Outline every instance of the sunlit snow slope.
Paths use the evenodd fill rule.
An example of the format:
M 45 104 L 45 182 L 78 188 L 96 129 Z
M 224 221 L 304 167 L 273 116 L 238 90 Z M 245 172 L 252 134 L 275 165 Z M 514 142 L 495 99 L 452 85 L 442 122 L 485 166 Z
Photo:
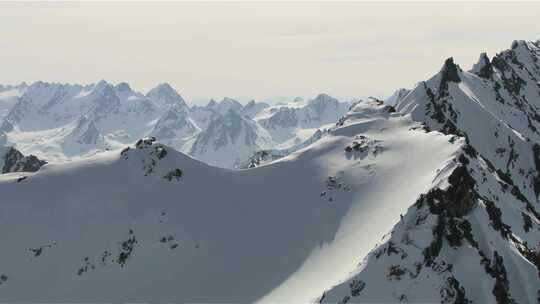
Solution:
M 484 53 L 471 71 L 464 71 L 449 58 L 445 62 L 440 72 L 410 90 L 397 95 L 395 101 L 397 112 L 423 123 L 425 131 L 436 130 L 465 140 L 466 144 L 455 160 L 455 169 L 446 171 L 430 191 L 422 194 L 385 238 L 342 283 L 322 294 L 318 301 L 326 303 L 396 302 L 487 303 L 540 303 L 540 67 L 540 42 L 514 41 L 510 48 L 489 59 Z M 365 252 L 359 252 L 358 257 L 365 257 Z

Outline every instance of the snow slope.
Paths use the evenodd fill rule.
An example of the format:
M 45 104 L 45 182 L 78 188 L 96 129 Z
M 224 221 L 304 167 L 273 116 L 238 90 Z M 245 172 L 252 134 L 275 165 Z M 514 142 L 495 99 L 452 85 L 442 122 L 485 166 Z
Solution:
M 374 249 L 345 281 L 326 292 L 319 298 L 319 302 L 355 303 L 377 301 L 390 302 L 495 303 L 535 303 L 540 301 L 540 230 L 539 196 L 540 192 L 540 97 L 540 42 L 514 41 L 510 48 L 490 59 L 483 53 L 471 71 L 464 71 L 449 58 L 445 62 L 440 72 L 427 81 L 421 82 L 407 94 L 398 99 L 396 107 L 399 113 L 422 123 L 426 131 L 437 130 L 466 140 L 466 145 L 454 161 L 456 169 L 443 171 L 430 191 L 421 195 L 378 247 Z
M 449 143 L 450 137 L 437 132 L 425 133 L 408 117 L 388 113 L 386 106 L 370 101 L 357 104 L 341 124 L 320 140 L 274 163 L 247 170 L 232 171 L 209 166 L 151 140 L 141 141 L 135 146 L 121 152 L 117 150 L 64 164 L 48 164 L 35 174 L 11 173 L 0 176 L 0 192 L 3 198 L 0 204 L 0 237 L 4 245 L 1 253 L 0 278 L 3 301 L 76 301 L 229 302 L 306 302 L 320 295 L 323 290 L 339 282 L 398 220 L 420 193 L 429 191 L 437 174 L 435 168 L 448 168 L 463 142 L 459 140 Z M 358 142 L 352 152 L 345 151 L 354 141 Z

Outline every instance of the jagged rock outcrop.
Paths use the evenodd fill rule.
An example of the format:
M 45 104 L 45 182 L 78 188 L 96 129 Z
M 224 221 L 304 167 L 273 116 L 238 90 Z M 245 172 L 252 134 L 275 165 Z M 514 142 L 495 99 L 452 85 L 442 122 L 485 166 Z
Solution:
M 9 147 L 7 151 L 3 157 L 2 161 L 3 161 L 2 173 L 21 172 L 36 172 L 44 165 L 48 163 L 43 160 L 38 159 L 36 156 L 32 155 L 25 156 L 19 151 L 13 147 Z

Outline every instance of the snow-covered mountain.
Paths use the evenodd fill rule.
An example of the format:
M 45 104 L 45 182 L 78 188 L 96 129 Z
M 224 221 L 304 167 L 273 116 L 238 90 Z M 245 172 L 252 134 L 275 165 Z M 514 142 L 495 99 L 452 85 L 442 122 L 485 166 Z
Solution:
M 191 137 L 200 131 L 200 129 L 190 116 L 187 108 L 180 106 L 173 106 L 165 112 L 159 119 L 153 128 L 150 134 L 160 139 L 164 142 L 168 142 L 170 145 L 181 146 L 183 142 Z
M 385 103 L 389 105 L 394 106 L 399 103 L 399 101 L 407 95 L 410 91 L 410 90 L 403 88 L 396 90 L 392 95 L 385 100 Z
M 242 111 L 243 107 L 241 103 L 234 99 L 228 97 L 224 97 L 220 102 L 216 102 L 216 101 L 212 99 L 208 104 L 206 108 L 215 112 L 222 115 L 226 115 L 228 112 L 232 110 L 232 111 L 240 113 Z
M 471 71 L 464 71 L 449 57 L 436 75 L 399 95 L 390 106 L 375 98 L 351 104 L 343 117 L 336 117 L 331 127 L 298 149 L 247 170 L 228 170 L 207 165 L 151 138 L 139 139 L 128 147 L 61 164 L 47 164 L 35 173 L 17 172 L 0 175 L 0 229 L 4 247 L 0 252 L 0 297 L 3 301 L 212 302 L 366 303 L 426 302 L 459 303 L 538 303 L 540 295 L 540 42 L 515 41 L 511 48 L 489 59 L 484 53 Z M 265 140 L 277 142 L 270 126 L 281 120 L 283 130 L 311 126 L 312 121 L 325 122 L 326 109 L 335 102 L 323 95 L 318 101 L 296 101 L 297 107 L 266 107 L 251 119 L 230 101 L 224 102 L 225 113 L 219 113 L 219 103 L 189 109 L 195 125 L 204 116 L 208 125 L 186 143 L 201 158 L 220 149 L 234 156 L 235 143 L 243 144 L 245 151 Z M 109 113 L 122 110 L 121 104 L 98 112 Z M 16 122 L 6 133 L 23 132 Z M 94 122 L 97 129 L 103 117 Z
M 347 112 L 350 106 L 350 102 L 340 102 L 336 99 L 326 94 L 319 94 L 316 98 L 305 101 L 301 98 L 297 98 L 292 102 L 286 104 L 282 104 L 266 108 L 259 112 L 254 119 L 269 132 L 274 140 L 281 144 L 276 148 L 288 148 L 297 145 L 311 137 L 317 129 L 322 129 L 330 127 L 341 117 Z
M 146 97 L 153 101 L 161 107 L 173 107 L 177 108 L 184 109 L 188 107 L 184 100 L 178 93 L 178 92 L 167 83 L 161 83 L 156 87 L 150 90 L 146 95 Z
M 440 171 L 431 189 L 418 197 L 390 233 L 383 238 L 382 243 L 366 256 L 349 279 L 324 293 L 319 302 L 377 302 L 508 303 L 537 303 L 540 299 L 540 132 L 540 42 L 513 41 L 511 48 L 489 59 L 484 53 L 471 71 L 464 71 L 449 57 L 438 74 L 421 83 L 396 101 L 399 113 L 421 122 L 425 131 L 436 131 L 464 139 L 466 143 L 451 167 Z
M 25 93 L 21 96 L 5 118 L 0 128 L 0 132 L 4 132 L 7 136 L 8 144 L 16 145 L 18 149 L 26 153 L 32 153 L 46 159 L 55 160 L 65 160 L 66 158 L 100 152 L 105 149 L 122 147 L 147 134 L 153 125 L 167 109 L 167 108 L 147 98 L 142 94 L 134 91 L 125 83 L 121 83 L 115 86 L 104 81 L 98 83 L 84 86 L 77 85 L 37 82 L 28 86 Z
M 193 156 L 210 164 L 230 168 L 237 167 L 240 162 L 247 159 L 254 151 L 265 149 L 272 147 L 274 143 L 269 133 L 254 121 L 238 112 L 230 108 L 224 115 L 216 115 L 207 128 L 199 134 L 193 143 L 188 153 Z
M 334 122 L 347 111 L 349 104 L 341 102 L 334 98 L 326 94 L 320 94 L 313 99 L 306 101 L 297 98 L 293 102 L 268 108 L 264 112 L 257 116 L 257 119 L 270 127 L 276 127 L 292 125 L 297 126 L 311 127 L 322 124 Z M 292 109 L 292 114 L 286 115 L 288 107 Z
M 346 102 L 341 102 L 325 94 L 321 94 L 314 99 L 307 102 L 296 100 L 288 104 L 273 106 L 263 103 L 250 102 L 242 107 L 239 102 L 229 98 L 225 98 L 220 102 L 211 100 L 206 107 L 197 107 L 191 108 L 196 121 L 202 121 L 206 126 L 193 142 L 188 143 L 191 147 L 187 153 L 210 164 L 228 168 L 236 168 L 243 167 L 256 155 L 272 150 L 274 154 L 278 149 L 281 157 L 300 148 L 302 144 L 307 142 L 311 143 L 321 129 L 327 128 L 333 125 L 337 119 L 345 114 L 350 104 Z
M 253 118 L 264 109 L 269 107 L 269 104 L 268 104 L 264 102 L 257 102 L 254 100 L 252 100 L 246 104 L 242 109 L 242 114 L 251 118 Z
M 388 112 L 385 106 L 366 100 L 361 115 L 351 114 L 346 123 L 331 130 L 318 141 L 271 164 L 247 170 L 229 170 L 208 166 L 151 139 L 140 140 L 128 150 L 106 152 L 92 157 L 63 164 L 47 164 L 36 173 L 11 173 L 0 176 L 1 214 L 10 214 L 0 222 L 0 237 L 4 243 L 0 256 L 6 263 L 0 267 L 2 301 L 106 301 L 229 302 L 305 302 L 316 298 L 327 288 L 345 278 L 358 262 L 358 256 L 368 252 L 417 198 L 419 193 L 428 192 L 437 173 L 434 169 L 449 167 L 464 141 L 436 132 L 425 133 L 408 117 Z M 362 142 L 362 147 L 348 153 L 346 147 L 357 141 Z M 230 119 L 240 116 L 233 111 L 229 111 Z M 404 179 L 408 181 L 408 187 L 400 187 Z
M 0 132 L 5 135 L 6 141 L 5 146 L 15 146 L 24 153 L 30 153 L 54 162 L 60 162 L 76 158 L 90 156 L 107 150 L 121 148 L 145 136 L 154 136 L 164 143 L 218 166 L 232 168 L 236 161 L 244 160 L 252 153 L 261 149 L 277 147 L 278 145 L 293 146 L 299 142 L 286 142 L 280 137 L 273 137 L 253 118 L 269 106 L 265 103 L 252 101 L 244 106 L 232 98 L 224 98 L 219 102 L 212 100 L 204 107 L 197 106 L 189 107 L 181 96 L 167 83 L 160 84 L 145 94 L 135 91 L 125 82 L 114 85 L 102 80 L 98 84 L 78 85 L 37 82 L 30 85 L 10 86 L 0 86 Z M 294 132 L 301 133 L 303 137 L 297 141 L 310 136 L 326 121 L 320 121 L 310 125 L 308 129 L 296 128 Z M 238 130 L 221 130 L 221 128 L 234 127 L 239 123 L 233 121 L 243 122 L 242 126 L 247 137 L 241 140 L 236 140 Z M 229 133 L 230 141 L 216 140 L 225 138 L 222 132 Z M 335 115 L 342 115 L 343 111 L 337 109 Z M 228 112 L 238 113 L 234 118 Z

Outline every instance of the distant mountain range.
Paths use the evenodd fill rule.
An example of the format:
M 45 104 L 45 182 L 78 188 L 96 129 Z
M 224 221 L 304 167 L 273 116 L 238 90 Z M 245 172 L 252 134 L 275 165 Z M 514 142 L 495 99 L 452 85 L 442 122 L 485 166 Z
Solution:
M 162 142 L 208 163 L 222 167 L 233 168 L 257 151 L 271 148 L 292 146 L 308 138 L 320 128 L 330 124 L 346 113 L 349 105 L 323 94 L 307 102 L 299 101 L 273 106 L 263 102 L 252 101 L 244 106 L 234 99 L 226 98 L 218 102 L 212 99 L 206 106 L 188 106 L 182 97 L 166 82 L 143 94 L 132 89 L 127 83 L 111 84 L 105 81 L 89 85 L 78 85 L 37 82 L 30 85 L 0 86 L 0 133 L 5 135 L 7 145 L 13 145 L 24 153 L 31 153 L 53 162 L 88 156 L 108 150 L 119 149 L 145 136 L 154 136 Z

